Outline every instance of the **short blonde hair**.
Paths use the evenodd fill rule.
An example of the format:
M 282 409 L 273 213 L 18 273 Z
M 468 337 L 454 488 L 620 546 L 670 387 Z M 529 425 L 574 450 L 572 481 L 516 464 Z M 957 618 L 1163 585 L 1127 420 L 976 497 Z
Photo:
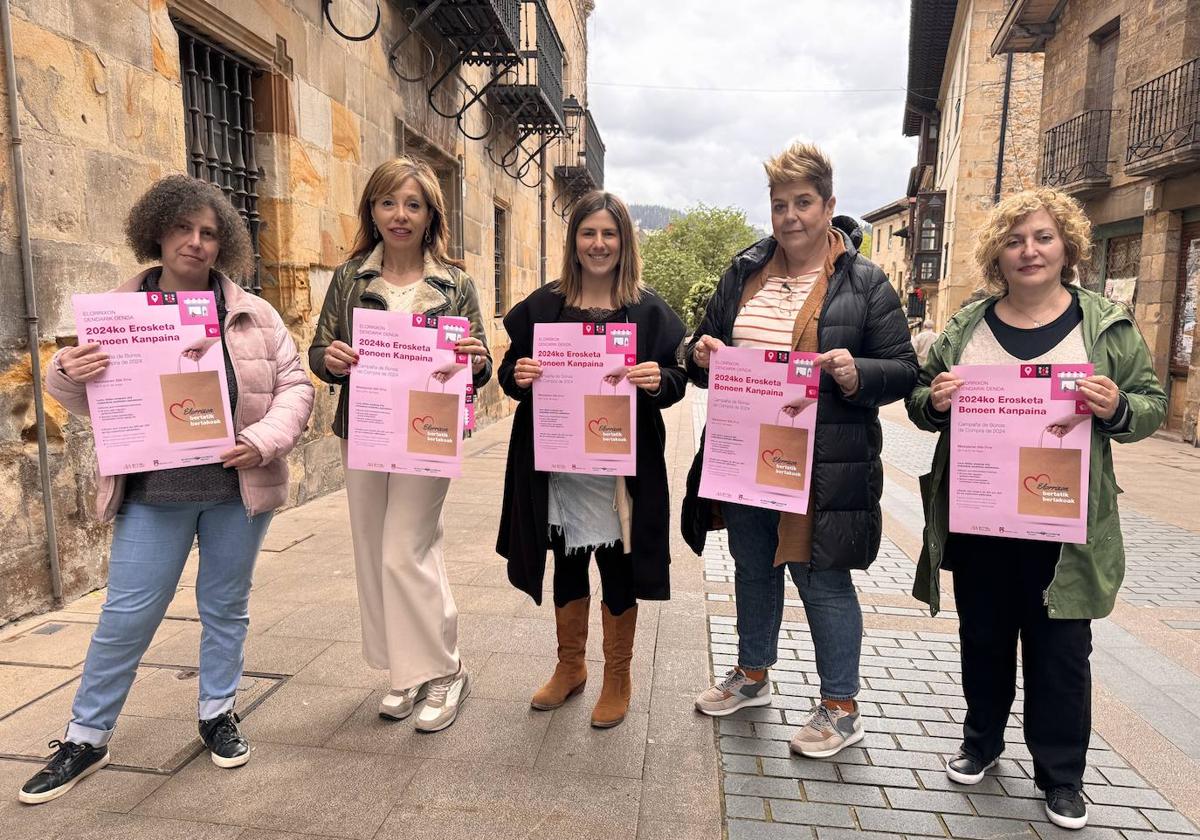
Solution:
M 1042 209 L 1046 210 L 1053 219 L 1065 243 L 1066 258 L 1062 274 L 1062 282 L 1067 285 L 1074 278 L 1076 266 L 1090 257 L 1092 247 L 1091 224 L 1079 203 L 1063 192 L 1047 187 L 1025 190 L 1009 196 L 994 206 L 980 233 L 974 256 L 982 272 L 986 290 L 1000 295 L 1007 291 L 1007 281 L 1000 270 L 998 258 L 1004 247 L 1005 240 L 1014 226 L 1030 214 Z
M 782 152 L 764 163 L 770 190 L 786 184 L 801 181 L 810 182 L 825 203 L 833 196 L 833 169 L 829 157 L 815 145 L 798 141 L 793 143 Z

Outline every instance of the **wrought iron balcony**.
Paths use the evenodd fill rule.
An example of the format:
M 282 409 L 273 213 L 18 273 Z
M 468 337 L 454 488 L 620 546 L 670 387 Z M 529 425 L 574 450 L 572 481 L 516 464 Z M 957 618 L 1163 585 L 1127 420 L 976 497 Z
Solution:
M 1196 58 L 1136 88 L 1131 92 L 1129 142 L 1126 157 L 1126 172 L 1134 176 L 1157 174 L 1184 166 L 1193 166 L 1200 162 L 1200 58 Z
M 1043 138 L 1041 170 L 1042 184 L 1060 188 L 1069 193 L 1079 194 L 1105 187 L 1110 183 L 1108 152 L 1112 110 L 1089 110 L 1046 131 Z
M 563 102 L 563 45 L 543 0 L 521 0 L 521 63 L 506 74 L 493 88 L 493 99 L 510 117 L 510 122 L 520 129 L 532 129 L 538 132 L 550 131 L 561 133 L 566 126 Z
M 560 193 L 555 198 L 556 210 L 565 217 L 578 197 L 590 190 L 603 189 L 604 177 L 604 158 L 605 148 L 590 110 L 583 109 L 572 96 L 565 104 L 567 116 L 569 137 L 562 143 L 560 162 L 553 173 L 560 186 Z
M 926 315 L 926 301 L 924 295 L 914 291 L 907 294 L 907 301 L 906 316 L 911 319 L 924 319 Z

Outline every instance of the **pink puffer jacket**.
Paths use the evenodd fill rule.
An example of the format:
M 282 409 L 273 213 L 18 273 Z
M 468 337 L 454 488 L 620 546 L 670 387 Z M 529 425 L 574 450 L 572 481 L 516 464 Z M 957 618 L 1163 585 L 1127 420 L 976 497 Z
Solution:
M 277 313 L 268 303 L 247 292 L 222 274 L 220 280 L 227 312 L 224 335 L 239 391 L 233 425 L 239 441 L 252 445 L 263 457 L 261 466 L 239 470 L 241 497 L 249 516 L 278 508 L 287 501 L 288 473 L 286 457 L 306 428 L 313 407 L 314 389 L 301 361 L 294 341 Z M 70 411 L 80 415 L 89 415 L 85 385 L 70 380 L 62 371 L 56 356 L 45 375 L 45 389 Z M 96 513 L 103 522 L 113 519 L 121 506 L 126 476 L 97 476 Z M 116 292 L 137 292 L 150 269 L 112 290 Z

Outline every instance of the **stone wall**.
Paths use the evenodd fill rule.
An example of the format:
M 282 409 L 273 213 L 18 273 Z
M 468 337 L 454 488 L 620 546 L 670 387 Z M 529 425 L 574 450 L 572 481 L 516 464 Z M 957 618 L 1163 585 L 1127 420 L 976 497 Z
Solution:
M 177 19 L 263 70 L 254 83 L 256 152 L 265 177 L 259 183 L 263 296 L 278 308 L 304 353 L 334 269 L 345 258 L 356 228 L 358 194 L 374 167 L 403 148 L 435 148 L 443 161 L 461 161 L 463 256 L 478 288 L 490 344 L 498 360 L 508 344 L 494 300 L 493 208 L 499 203 L 507 210 L 507 305 L 520 300 L 540 282 L 543 251 L 555 277 L 565 224 L 549 207 L 558 186 L 548 177 L 542 188 L 521 185 L 488 159 L 485 140 L 470 140 L 430 108 L 423 84 L 402 81 L 389 67 L 387 52 L 413 15 L 412 3 L 380 2 L 384 20 L 376 37 L 356 44 L 339 38 L 323 20 L 318 0 L 13 0 L 13 24 L 29 202 L 29 214 L 43 362 L 74 337 L 69 295 L 106 290 L 137 271 L 121 230 L 127 208 L 158 177 L 187 169 Z M 10 159 L 0 159 L 0 305 L 0 569 L 0 623 L 51 605 L 42 510 L 37 478 L 36 438 Z M 93 462 L 89 424 L 47 400 L 52 479 L 66 598 L 104 584 L 110 530 L 92 518 Z M 336 441 L 328 434 L 336 398 L 318 382 L 318 400 L 311 427 L 291 457 L 293 505 L 340 487 L 342 478 Z M 592 4 L 575 0 L 551 0 L 549 5 L 567 54 L 566 92 L 586 102 L 586 15 Z M 375 2 L 344 0 L 333 7 L 342 30 L 365 32 L 374 16 Z M 478 398 L 482 423 L 506 414 L 512 407 L 493 381 Z M 421 66 L 425 38 L 437 52 L 438 36 L 428 30 L 408 41 L 402 59 L 408 69 Z M 473 135 L 487 126 L 477 109 L 464 122 Z M 438 101 L 447 109 L 458 95 L 450 85 Z M 485 69 L 467 69 L 467 80 L 482 85 Z M 7 103 L 0 102 L 0 119 L 7 134 Z M 545 246 L 542 242 L 542 205 L 545 209 Z
M 1110 185 L 1080 198 L 1093 224 L 1103 225 L 1144 216 L 1141 254 L 1134 314 L 1149 347 L 1160 379 L 1174 388 L 1188 389 L 1196 376 L 1171 376 L 1168 367 L 1175 313 L 1182 211 L 1200 205 L 1200 166 L 1143 176 L 1128 172 L 1125 163 L 1130 137 L 1131 90 L 1200 55 L 1200 7 L 1188 0 L 1164 0 L 1151 4 L 1130 0 L 1073 1 L 1067 4 L 1045 52 L 1045 85 L 1040 123 L 1043 132 L 1090 108 L 1106 107 L 1088 87 L 1093 83 L 1096 46 L 1093 35 L 1119 19 L 1119 37 L 1111 108 L 1114 112 L 1109 150 Z M 1195 418 L 1200 404 L 1184 409 L 1181 431 L 1186 440 L 1195 440 Z M 1176 394 L 1171 402 L 1190 401 L 1193 397 Z
M 1006 0 L 974 0 L 960 5 L 948 50 L 939 105 L 943 121 L 939 137 L 939 165 L 934 188 L 946 191 L 945 258 L 934 317 L 939 331 L 982 282 L 973 254 L 978 234 L 993 204 L 1003 106 L 1006 56 L 990 56 L 990 43 L 1006 12 Z M 1012 64 L 1001 187 L 1002 195 L 1036 184 L 1039 149 L 1037 129 L 1042 83 L 1042 59 L 1040 55 L 1016 55 Z

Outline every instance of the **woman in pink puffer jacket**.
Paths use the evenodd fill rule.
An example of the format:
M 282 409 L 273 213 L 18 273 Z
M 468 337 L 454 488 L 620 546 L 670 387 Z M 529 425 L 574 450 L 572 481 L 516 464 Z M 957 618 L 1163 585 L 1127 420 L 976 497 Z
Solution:
M 115 519 L 107 597 L 88 652 L 65 736 L 49 744 L 55 751 L 48 764 L 23 786 L 18 799 L 31 805 L 54 799 L 109 762 L 108 743 L 140 662 L 171 602 L 193 541 L 198 541 L 201 556 L 194 590 L 201 624 L 198 716 L 200 734 L 217 767 L 236 767 L 250 759 L 249 744 L 239 732 L 233 706 L 243 667 L 243 648 L 248 626 L 248 603 L 255 560 L 273 513 L 287 499 L 287 455 L 301 437 L 311 413 L 314 392 L 290 334 L 270 304 L 246 292 L 218 269 L 244 273 L 252 267 L 252 252 L 245 224 L 217 186 L 178 174 L 158 181 L 137 203 L 127 219 L 126 234 L 139 260 L 161 262 L 113 290 L 117 292 L 212 291 L 216 299 L 236 442 L 219 463 L 115 476 L 97 476 L 97 515 L 104 521 Z M 46 375 L 46 389 L 74 414 L 88 415 L 86 383 L 104 375 L 110 359 L 96 343 L 59 350 Z M 214 347 L 184 350 L 199 355 Z

